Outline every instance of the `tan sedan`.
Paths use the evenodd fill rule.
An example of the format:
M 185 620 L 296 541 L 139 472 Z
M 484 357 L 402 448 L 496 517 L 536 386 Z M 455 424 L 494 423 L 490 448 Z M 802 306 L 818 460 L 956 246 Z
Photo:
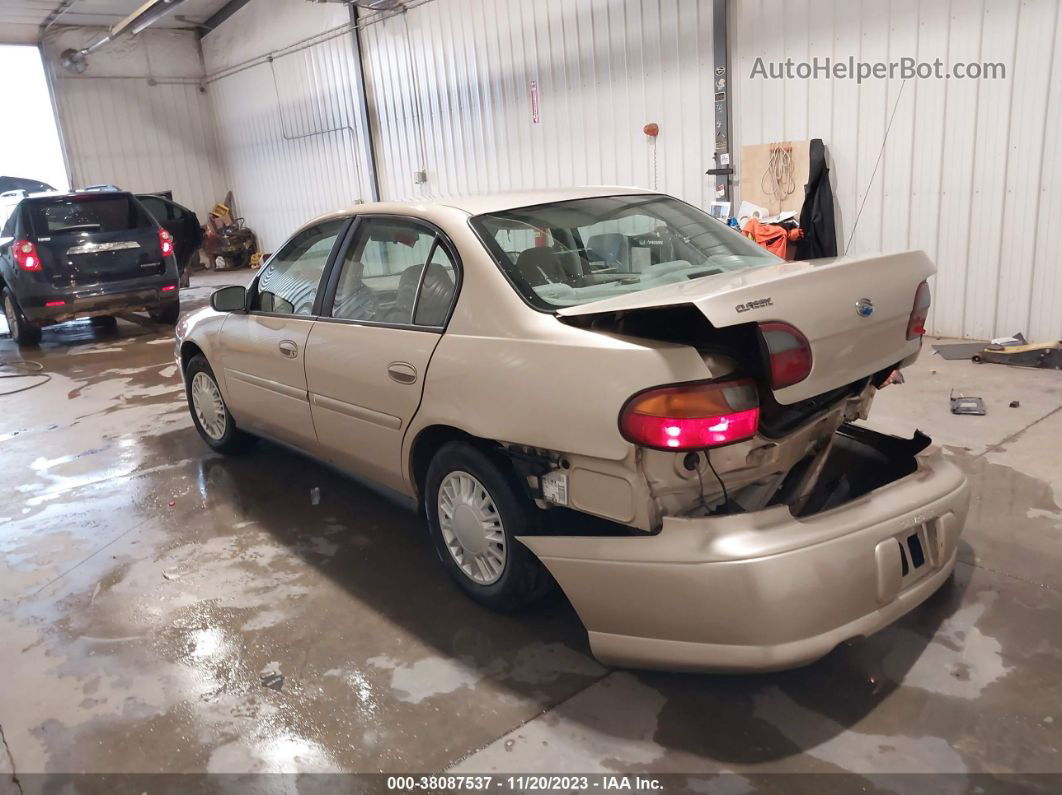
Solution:
M 212 449 L 236 453 L 255 437 L 269 438 L 347 471 L 422 508 L 442 565 L 471 597 L 495 609 L 524 608 L 558 582 L 584 621 L 595 656 L 613 664 L 700 670 L 772 669 L 812 662 L 842 642 L 875 632 L 924 601 L 952 572 L 969 499 L 966 478 L 917 432 L 911 440 L 885 436 L 861 426 L 877 389 L 919 354 L 933 266 L 921 251 L 858 259 L 784 263 L 692 205 L 636 189 L 590 188 L 413 203 L 368 204 L 317 219 L 287 240 L 247 287 L 227 287 L 177 325 L 177 353 L 195 426 Z

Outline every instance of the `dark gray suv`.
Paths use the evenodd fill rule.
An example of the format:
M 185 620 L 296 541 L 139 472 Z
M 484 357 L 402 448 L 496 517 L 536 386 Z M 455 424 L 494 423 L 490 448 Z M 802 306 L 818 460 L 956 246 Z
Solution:
M 157 321 L 174 324 L 179 316 L 179 289 L 173 235 L 161 226 L 132 194 L 121 192 L 88 192 L 29 194 L 19 192 L 0 195 L 0 282 L 4 312 L 12 336 L 19 345 L 38 343 L 42 326 L 88 317 L 101 324 L 112 324 L 116 312 L 146 311 Z

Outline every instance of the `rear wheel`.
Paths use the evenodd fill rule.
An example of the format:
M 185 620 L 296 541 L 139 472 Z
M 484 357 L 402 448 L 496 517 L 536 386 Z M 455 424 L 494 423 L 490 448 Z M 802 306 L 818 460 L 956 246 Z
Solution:
M 552 578 L 534 554 L 516 539 L 530 530 L 534 523 L 534 506 L 520 490 L 510 474 L 503 471 L 487 454 L 466 442 L 451 442 L 439 449 L 429 466 L 425 487 L 425 506 L 431 535 L 442 564 L 463 590 L 481 604 L 496 610 L 515 610 L 528 606 L 543 596 L 552 586 Z
M 150 311 L 149 316 L 155 321 L 170 325 L 176 324 L 180 313 L 179 300 L 166 305 L 160 309 Z
M 117 325 L 117 319 L 113 316 L 98 316 L 90 318 L 90 323 L 95 327 L 105 329 L 114 329 Z
M 199 354 L 190 360 L 185 370 L 186 394 L 194 425 L 203 440 L 213 449 L 221 453 L 232 454 L 245 451 L 253 441 L 253 437 L 239 430 L 225 404 L 223 396 L 207 360 Z
M 40 342 L 41 336 L 41 328 L 27 320 L 10 290 L 5 288 L 2 294 L 4 312 L 11 337 L 19 345 L 34 345 Z

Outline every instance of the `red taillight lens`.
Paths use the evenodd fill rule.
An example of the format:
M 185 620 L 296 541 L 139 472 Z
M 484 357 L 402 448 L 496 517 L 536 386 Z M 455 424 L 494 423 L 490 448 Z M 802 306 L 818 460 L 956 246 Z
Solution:
M 922 336 L 927 332 L 925 327 L 931 302 L 931 295 L 927 281 L 922 281 L 917 288 L 912 311 L 909 320 L 907 331 L 907 339 L 911 340 Z
M 173 238 L 171 234 L 164 228 L 160 227 L 158 231 L 158 235 L 161 253 L 163 257 L 172 255 L 174 253 Z
M 625 439 L 639 446 L 672 451 L 692 450 L 721 446 L 751 438 L 757 433 L 759 415 L 758 396 L 754 382 L 748 379 L 720 382 L 702 382 L 651 389 L 633 396 L 620 413 L 620 430 Z
M 793 326 L 780 322 L 759 323 L 761 332 L 768 350 L 772 388 L 777 389 L 787 387 L 802 381 L 810 375 L 812 367 L 812 354 L 810 346 L 805 336 Z
M 12 249 L 14 257 L 16 263 L 22 270 L 32 272 L 38 272 L 42 270 L 41 262 L 35 245 L 32 241 L 26 240 L 17 240 L 12 245 Z
M 173 291 L 177 289 L 177 285 L 165 285 L 160 288 L 160 292 L 169 292 Z

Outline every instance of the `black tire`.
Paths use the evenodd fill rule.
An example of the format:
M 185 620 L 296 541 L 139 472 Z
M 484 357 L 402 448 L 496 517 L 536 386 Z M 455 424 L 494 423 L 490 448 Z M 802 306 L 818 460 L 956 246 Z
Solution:
M 226 454 L 237 454 L 245 452 L 255 442 L 254 438 L 237 427 L 226 405 L 218 387 L 216 378 L 206 359 L 199 354 L 190 359 L 185 369 L 186 397 L 194 426 L 205 443 L 215 451 Z M 218 392 L 224 417 L 224 432 L 215 437 L 204 428 L 196 412 L 193 396 L 193 382 L 197 374 L 202 374 L 209 378 Z
M 103 329 L 111 330 L 117 328 L 117 318 L 113 316 L 98 316 L 90 318 L 90 322 L 92 326 Z
M 26 318 L 14 296 L 9 289 L 5 288 L 2 292 L 3 309 L 9 328 L 9 332 L 14 342 L 20 346 L 30 346 L 38 344 L 41 338 L 41 327 L 32 323 Z
M 534 528 L 537 509 L 515 482 L 515 476 L 505 469 L 506 462 L 493 460 L 488 454 L 467 442 L 451 442 L 441 447 L 432 460 L 427 473 L 424 492 L 426 513 L 430 535 L 441 562 L 460 587 L 477 602 L 494 610 L 511 611 L 527 607 L 542 598 L 553 587 L 553 579 L 535 555 L 515 538 Z M 488 584 L 477 583 L 461 567 L 448 547 L 440 523 L 439 493 L 442 482 L 452 473 L 466 473 L 478 480 L 495 506 L 504 536 L 504 560 L 500 577 Z
M 152 310 L 149 313 L 152 320 L 169 325 L 173 325 L 177 322 L 180 312 L 179 300 L 168 304 L 160 309 Z

